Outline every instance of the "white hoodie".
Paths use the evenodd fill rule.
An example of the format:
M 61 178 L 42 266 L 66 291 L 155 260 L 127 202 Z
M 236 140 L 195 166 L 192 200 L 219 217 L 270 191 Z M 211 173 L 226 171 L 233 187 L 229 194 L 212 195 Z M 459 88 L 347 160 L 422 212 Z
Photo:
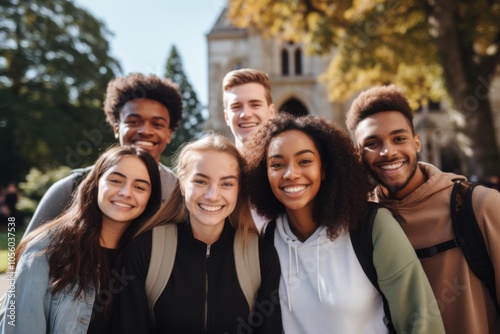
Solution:
M 284 212 L 276 221 L 276 229 L 274 237 L 274 243 L 280 259 L 282 275 L 279 288 L 284 328 L 284 333 L 311 334 L 325 333 L 360 334 L 389 333 L 384 322 L 384 313 L 382 299 L 365 274 L 356 256 L 348 233 L 341 235 L 332 241 L 327 235 L 327 231 L 324 226 L 320 227 L 304 242 L 299 241 L 290 229 L 287 217 Z

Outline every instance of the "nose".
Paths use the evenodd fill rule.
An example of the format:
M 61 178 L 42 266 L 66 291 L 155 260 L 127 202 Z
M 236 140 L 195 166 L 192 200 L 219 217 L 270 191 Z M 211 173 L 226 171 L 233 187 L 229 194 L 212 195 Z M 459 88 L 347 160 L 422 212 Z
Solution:
M 127 184 L 124 184 L 120 190 L 118 194 L 121 197 L 130 197 L 131 195 L 131 186 Z
M 207 190 L 204 197 L 208 200 L 214 200 L 218 199 L 219 194 L 219 190 L 218 186 L 213 184 L 214 185 L 210 185 Z
M 295 165 L 291 164 L 289 165 L 288 165 L 283 176 L 284 180 L 285 179 L 291 180 L 296 179 L 299 177 L 299 173 L 298 169 Z
M 250 118 L 253 114 L 253 113 L 250 107 L 248 106 L 242 106 L 242 110 L 240 114 L 240 118 Z
M 138 132 L 139 133 L 143 135 L 148 135 L 153 133 L 152 128 L 152 124 L 151 126 L 150 122 L 145 122 L 139 127 Z
M 397 151 L 393 144 L 389 142 L 384 142 L 380 152 L 381 157 L 382 156 L 390 156 L 394 155 Z

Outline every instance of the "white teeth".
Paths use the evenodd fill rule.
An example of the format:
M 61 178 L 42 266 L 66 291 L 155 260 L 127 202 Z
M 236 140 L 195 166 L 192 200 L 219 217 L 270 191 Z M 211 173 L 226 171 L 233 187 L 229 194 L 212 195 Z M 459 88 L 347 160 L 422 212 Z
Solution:
M 401 163 L 397 163 L 386 165 L 381 165 L 381 168 L 385 170 L 393 170 L 398 168 L 402 166 L 403 164 L 403 162 L 399 162 Z
M 245 128 L 254 127 L 258 125 L 258 123 L 246 123 L 244 124 L 240 124 L 240 127 Z
M 285 192 L 290 193 L 296 193 L 301 191 L 307 187 L 305 186 L 294 186 L 292 187 L 287 187 L 283 188 Z
M 135 145 L 142 146 L 153 146 L 154 144 L 154 143 L 146 141 L 137 141 L 136 140 Z
M 112 202 L 116 205 L 124 208 L 132 208 L 132 206 L 124 203 L 118 202 Z
M 223 206 L 219 205 L 220 206 L 213 206 L 201 204 L 199 205 L 203 210 L 211 212 L 219 211 L 218 210 L 222 209 Z

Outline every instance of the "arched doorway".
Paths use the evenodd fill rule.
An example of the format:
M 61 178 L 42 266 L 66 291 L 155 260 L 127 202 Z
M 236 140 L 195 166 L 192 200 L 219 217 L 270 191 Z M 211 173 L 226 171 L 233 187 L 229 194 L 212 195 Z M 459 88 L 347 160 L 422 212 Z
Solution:
M 307 109 L 302 102 L 295 98 L 291 98 L 282 104 L 278 110 L 278 112 L 286 112 L 291 114 L 297 117 L 302 116 L 310 114 L 309 113 Z

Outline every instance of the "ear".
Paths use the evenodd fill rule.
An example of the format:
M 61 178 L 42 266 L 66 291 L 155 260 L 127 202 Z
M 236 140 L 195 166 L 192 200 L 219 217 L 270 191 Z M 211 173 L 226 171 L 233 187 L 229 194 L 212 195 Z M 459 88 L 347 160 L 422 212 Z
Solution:
M 421 143 L 420 136 L 421 135 L 417 134 L 414 136 L 415 146 L 416 144 L 416 149 L 417 153 L 420 153 L 421 151 Z
M 225 108 L 224 110 L 224 118 L 226 122 L 227 125 L 230 126 L 230 124 L 227 110 Z
M 166 143 L 169 144 L 171 143 L 171 139 L 172 139 L 173 132 L 171 128 L 168 128 L 168 130 L 166 138 Z
M 118 123 L 115 123 L 113 126 L 113 130 L 115 139 L 119 139 L 119 127 Z
M 273 102 L 269 107 L 270 115 L 271 117 L 269 118 L 273 118 L 274 117 L 276 112 L 275 109 L 275 105 Z
M 326 173 L 324 169 L 322 168 L 321 176 L 321 180 L 324 181 L 326 177 Z

